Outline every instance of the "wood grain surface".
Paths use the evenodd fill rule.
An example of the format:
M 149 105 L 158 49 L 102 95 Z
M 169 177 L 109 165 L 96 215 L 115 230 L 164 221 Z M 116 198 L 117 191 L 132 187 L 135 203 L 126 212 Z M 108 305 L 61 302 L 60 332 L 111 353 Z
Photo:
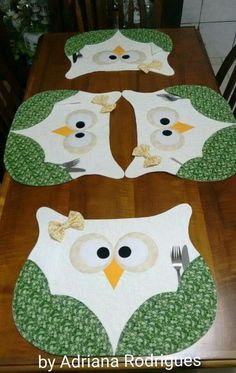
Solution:
M 47 206 L 65 215 L 71 210 L 78 210 L 87 218 L 120 218 L 148 216 L 161 213 L 172 207 L 181 203 L 189 203 L 194 211 L 190 223 L 190 236 L 193 243 L 203 256 L 212 270 L 216 282 L 218 295 L 218 308 L 216 320 L 208 333 L 190 348 L 175 355 L 179 357 L 201 357 L 204 366 L 236 366 L 236 285 L 236 210 L 235 206 L 236 176 L 223 181 L 217 182 L 192 182 L 164 173 L 151 173 L 137 178 L 116 180 L 100 176 L 85 176 L 62 185 L 47 187 L 33 187 L 22 185 L 11 179 L 9 175 L 4 178 L 7 185 L 6 199 L 0 224 L 0 372 L 38 372 L 38 356 L 53 357 L 34 347 L 20 336 L 15 326 L 12 315 L 12 299 L 14 287 L 20 271 L 38 237 L 38 228 L 35 216 L 38 207 Z M 71 80 L 64 78 L 70 64 L 64 53 L 64 45 L 70 34 L 47 34 L 42 37 L 31 71 L 25 98 L 42 91 L 60 89 L 77 89 L 96 93 L 128 89 L 144 92 L 150 92 L 178 84 L 198 84 L 207 86 L 217 90 L 215 79 L 205 50 L 198 32 L 194 28 L 164 30 L 173 40 L 174 47 L 168 61 L 175 71 L 175 75 L 169 77 L 153 73 L 145 74 L 139 71 L 129 72 L 99 72 L 90 74 Z M 115 111 L 111 113 L 111 147 L 114 158 L 124 170 L 132 160 L 131 154 L 136 142 L 135 116 L 131 105 L 121 97 Z M 62 371 L 59 367 L 53 371 Z

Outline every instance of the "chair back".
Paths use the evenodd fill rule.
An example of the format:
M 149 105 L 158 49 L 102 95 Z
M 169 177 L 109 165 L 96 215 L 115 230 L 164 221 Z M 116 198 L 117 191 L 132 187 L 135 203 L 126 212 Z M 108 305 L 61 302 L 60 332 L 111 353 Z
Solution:
M 227 82 L 225 87 L 222 92 L 223 96 L 228 102 L 235 116 L 236 114 L 236 45 L 235 45 L 226 57 L 221 66 L 217 74 L 216 75 L 216 79 L 219 86 L 221 89 L 223 81 L 227 78 Z
M 0 115 L 1 121 L 7 130 L 9 128 L 15 113 L 15 112 L 21 101 L 20 97 L 21 97 L 22 93 L 20 85 L 1 55 L 0 58 Z
M 17 108 L 21 102 L 22 93 L 20 85 L 10 69 L 7 63 L 1 55 L 0 58 L 0 182 L 2 178 L 4 171 L 3 161 L 3 157 L 5 146 L 6 141 L 9 130 Z
M 14 60 L 10 46 L 10 42 L 9 37 L 7 30 L 3 21 L 3 14 L 4 13 L 0 12 L 0 42 L 1 48 L 3 52 L 0 55 L 0 182 L 2 179 L 4 171 L 3 160 L 3 156 L 5 148 L 5 145 L 10 126 L 17 108 L 21 102 L 23 95 L 23 81 L 26 77 L 23 71 L 19 69 L 19 63 L 17 64 Z
M 183 3 L 183 0 L 153 0 L 148 2 L 144 0 L 49 0 L 49 6 L 51 17 L 51 30 L 57 32 L 64 31 L 77 31 L 81 32 L 100 29 L 121 28 L 137 28 L 135 27 L 146 28 L 175 27 L 180 27 Z

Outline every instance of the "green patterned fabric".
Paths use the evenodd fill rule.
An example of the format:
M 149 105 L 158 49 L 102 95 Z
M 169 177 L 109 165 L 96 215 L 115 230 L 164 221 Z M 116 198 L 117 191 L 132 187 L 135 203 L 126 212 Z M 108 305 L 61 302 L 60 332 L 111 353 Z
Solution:
M 176 293 L 167 293 L 159 294 L 147 300 L 134 314 L 128 322 L 121 336 L 117 352 L 118 355 L 129 354 L 147 356 L 153 353 L 154 355 L 169 354 L 182 350 L 190 346 L 206 333 L 215 319 L 217 302 L 215 286 L 211 274 L 202 257 L 198 257 L 189 266 L 183 275 L 178 289 Z
M 236 123 L 236 119 L 233 114 L 229 105 L 223 97 L 219 94 L 213 90 L 209 88 L 204 86 L 190 85 L 180 85 L 171 87 L 164 89 L 169 93 L 186 99 L 190 99 L 191 103 L 196 110 L 206 116 L 212 119 L 224 122 Z
M 112 353 L 106 332 L 96 316 L 82 303 L 68 296 L 55 296 L 51 294 L 45 277 L 41 271 L 32 261 L 28 260 L 25 264 L 21 272 L 15 289 L 13 305 L 13 314 L 17 327 L 24 338 L 36 346 L 53 354 L 64 355 L 77 355 L 78 353 L 82 355 L 109 355 Z
M 65 55 L 69 56 L 80 51 L 85 45 L 89 45 L 96 44 L 103 42 L 111 38 L 118 30 L 106 30 L 92 31 L 83 33 L 73 36 L 66 41 L 65 48 Z M 173 45 L 171 38 L 166 34 L 162 32 L 150 29 L 128 29 L 124 30 L 119 30 L 124 36 L 135 41 L 140 42 L 149 43 L 153 43 L 160 47 L 167 52 L 171 52 Z
M 37 142 L 28 137 L 20 135 L 10 132 L 5 153 L 5 164 L 8 171 L 13 178 L 19 182 L 29 185 L 36 186 L 55 185 L 72 180 L 70 174 L 64 169 L 54 164 L 50 163 L 44 161 L 45 157 L 44 151 Z
M 35 141 L 25 136 L 14 133 L 10 131 L 7 142 L 4 158 L 6 168 L 10 174 L 15 180 L 24 184 L 37 186 L 48 185 L 54 185 L 66 182 L 72 180 L 72 179 L 68 172 L 55 164 L 44 162 L 44 151 Z M 25 101 L 18 109 L 15 115 L 11 128 L 11 130 L 22 130 L 33 126 L 45 119 L 51 112 L 55 103 L 69 97 L 79 92 L 72 90 L 60 90 L 56 91 L 48 91 L 37 94 Z
M 122 355 L 129 353 L 135 355 L 166 354 L 176 352 L 190 346 L 208 331 L 215 317 L 216 309 L 216 293 L 214 283 L 208 268 L 202 257 L 198 257 L 190 264 L 184 273 L 177 292 L 158 294 L 147 300 L 133 315 L 127 323 L 121 335 L 117 350 L 113 354 Z M 85 305 L 71 297 L 52 295 L 49 289 L 47 280 L 42 272 L 34 262 L 28 260 L 23 267 L 16 285 L 13 302 L 13 313 L 16 325 L 22 336 L 37 347 L 50 353 L 61 355 L 89 355 L 93 356 L 112 355 L 112 349 L 105 330 L 97 318 Z
M 79 92 L 75 90 L 56 90 L 52 91 L 47 91 L 36 94 L 21 104 L 16 113 L 10 130 L 19 130 L 28 128 L 33 126 L 45 119 L 51 112 L 54 106 L 57 102 L 65 99 Z
M 163 32 L 157 31 L 158 30 L 146 29 L 128 29 L 124 30 L 120 30 L 122 34 L 128 38 L 138 42 L 150 43 L 154 43 L 156 45 L 160 47 L 165 51 L 167 52 L 171 52 L 173 48 L 173 43 L 171 39 L 168 35 Z
M 213 181 L 222 180 L 227 178 L 235 174 L 236 170 L 236 125 L 221 130 L 217 132 L 206 141 L 203 148 L 203 156 L 198 158 L 194 158 L 187 161 L 184 165 L 179 168 L 177 175 L 180 177 L 198 181 Z
M 10 131 L 6 146 L 4 159 L 5 165 L 10 174 L 15 180 L 24 184 L 38 186 L 59 184 L 72 180 L 70 174 L 64 169 L 56 164 L 46 163 L 43 149 L 33 140 L 28 137 L 20 135 Z M 177 176 L 191 180 L 202 181 L 213 181 L 225 179 L 235 174 L 236 170 L 236 124 L 218 131 L 205 142 L 202 152 L 202 157 L 193 158 L 183 164 L 177 172 Z M 196 110 L 205 116 L 218 121 L 236 123 L 236 120 L 227 102 L 216 92 L 206 87 L 198 86 L 185 86 L 174 86 L 166 89 L 167 92 L 184 98 L 190 99 L 191 103 Z M 38 94 L 29 99 L 20 106 L 15 116 L 11 130 L 19 130 L 31 127 L 35 125 L 46 118 L 52 110 L 55 103 L 77 93 L 79 91 L 66 90 L 64 91 L 49 91 Z
M 203 156 L 201 157 L 191 159 L 181 166 L 177 174 L 180 177 L 198 181 L 209 181 L 222 180 L 235 174 L 236 170 L 236 126 L 232 126 L 225 129 L 220 130 L 209 138 L 208 138 L 203 147 Z M 236 123 L 236 119 L 233 114 L 229 105 L 222 96 L 211 89 L 203 86 L 192 86 L 184 85 L 182 86 L 174 86 L 166 89 L 167 92 L 184 98 L 190 99 L 191 103 L 196 110 L 206 116 L 212 119 L 224 122 Z

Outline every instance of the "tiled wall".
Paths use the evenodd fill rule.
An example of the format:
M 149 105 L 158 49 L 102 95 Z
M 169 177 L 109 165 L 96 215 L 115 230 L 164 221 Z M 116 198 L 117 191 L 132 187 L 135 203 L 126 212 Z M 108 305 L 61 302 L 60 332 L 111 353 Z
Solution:
M 183 11 L 181 25 L 184 26 L 194 26 L 199 28 L 209 56 L 215 71 L 217 71 L 223 60 L 234 44 L 236 44 L 236 0 L 184 0 Z

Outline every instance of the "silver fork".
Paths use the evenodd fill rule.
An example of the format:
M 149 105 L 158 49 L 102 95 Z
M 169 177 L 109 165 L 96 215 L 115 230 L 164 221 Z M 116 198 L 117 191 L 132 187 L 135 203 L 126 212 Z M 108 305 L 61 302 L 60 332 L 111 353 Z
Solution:
M 175 269 L 177 273 L 178 281 L 178 283 L 180 283 L 181 275 L 180 276 L 180 271 L 183 265 L 182 260 L 182 256 L 181 251 L 179 246 L 174 246 L 172 247 L 171 256 L 171 260 L 172 264 Z

